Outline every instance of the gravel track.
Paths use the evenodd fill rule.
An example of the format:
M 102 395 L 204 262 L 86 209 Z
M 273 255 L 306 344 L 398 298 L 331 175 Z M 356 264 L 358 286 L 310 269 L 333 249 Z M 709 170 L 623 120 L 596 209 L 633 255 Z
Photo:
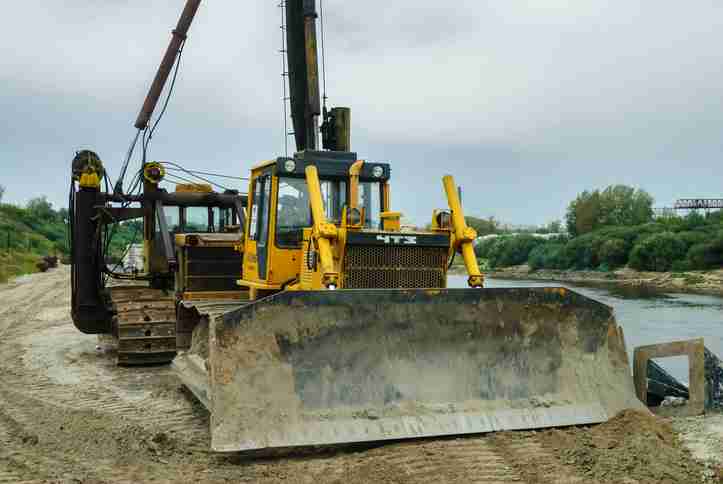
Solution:
M 78 333 L 69 317 L 69 268 L 63 267 L 46 273 L 27 276 L 0 289 L 0 484 L 22 482 L 53 483 L 207 482 L 318 483 L 360 484 L 370 482 L 412 483 L 545 483 L 582 484 L 604 482 L 645 483 L 646 478 L 619 475 L 597 481 L 586 475 L 585 470 L 549 445 L 544 432 L 525 432 L 472 437 L 413 441 L 377 446 L 363 446 L 323 452 L 308 452 L 289 457 L 262 459 L 211 455 L 208 451 L 208 414 L 182 390 L 178 381 L 166 366 L 129 369 L 115 367 L 113 356 L 96 350 L 97 338 Z

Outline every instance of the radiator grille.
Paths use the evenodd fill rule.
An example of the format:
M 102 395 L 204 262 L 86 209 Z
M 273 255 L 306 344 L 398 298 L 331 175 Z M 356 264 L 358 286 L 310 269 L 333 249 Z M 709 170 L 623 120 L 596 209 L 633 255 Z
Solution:
M 240 253 L 230 247 L 187 247 L 186 252 L 185 291 L 234 291 L 239 290 L 236 282 L 241 276 L 242 259 Z
M 448 251 L 445 247 L 395 246 L 348 246 L 344 260 L 343 277 L 343 287 L 351 289 L 386 288 L 446 288 L 446 274 Z

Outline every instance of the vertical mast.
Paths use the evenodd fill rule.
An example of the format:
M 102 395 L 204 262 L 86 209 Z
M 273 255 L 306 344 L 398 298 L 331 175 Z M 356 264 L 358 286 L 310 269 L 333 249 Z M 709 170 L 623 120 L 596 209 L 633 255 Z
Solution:
M 318 60 L 317 53 L 316 20 L 317 16 L 315 0 L 286 0 L 288 67 L 291 111 L 297 151 L 312 150 L 319 149 L 318 135 L 319 131 L 319 117 L 321 113 Z

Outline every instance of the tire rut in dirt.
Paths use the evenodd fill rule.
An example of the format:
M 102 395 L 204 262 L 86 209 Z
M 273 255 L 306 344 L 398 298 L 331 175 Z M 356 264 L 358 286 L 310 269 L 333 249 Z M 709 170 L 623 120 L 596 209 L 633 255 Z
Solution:
M 141 372 L 151 373 L 168 372 L 164 367 L 139 369 L 112 368 L 113 381 L 98 381 L 97 368 L 103 358 L 106 365 L 111 363 L 111 355 L 102 355 L 79 363 L 76 368 L 83 385 L 62 385 L 54 383 L 45 372 L 28 368 L 24 361 L 27 352 L 33 348 L 22 340 L 29 335 L 71 323 L 63 321 L 59 322 L 45 321 L 33 318 L 41 309 L 65 304 L 68 294 L 60 298 L 55 295 L 49 304 L 32 304 L 28 306 L 36 309 L 27 311 L 24 315 L 26 319 L 22 325 L 6 326 L 5 338 L 0 342 L 0 383 L 25 395 L 60 408 L 106 413 L 112 417 L 123 417 L 170 435 L 183 441 L 189 449 L 206 451 L 208 447 L 208 430 L 204 418 L 199 418 L 198 409 L 193 407 L 191 402 L 179 395 L 157 395 L 138 401 L 128 401 L 120 398 L 117 393 L 109 391 L 109 384 L 120 389 L 138 385 L 133 376 Z M 53 292 L 43 284 L 44 293 Z
M 0 391 L 0 439 L 4 440 L 0 461 L 6 461 L 9 469 L 9 475 L 15 478 L 16 482 L 25 479 L 48 479 L 57 478 L 63 475 L 66 469 L 83 469 L 83 475 L 92 476 L 91 469 L 85 469 L 82 463 L 64 454 L 48 449 L 41 449 L 36 424 L 39 420 L 38 414 L 22 410 L 32 407 L 33 402 L 29 402 L 23 397 L 19 406 L 9 391 Z
M 502 458 L 484 437 L 471 437 L 461 439 L 423 442 L 417 442 L 407 445 L 403 444 L 394 449 L 381 449 L 379 458 L 404 472 L 410 482 L 419 483 L 434 481 L 440 475 L 446 476 L 444 481 L 466 483 L 499 483 L 520 482 L 520 477 Z
M 74 385 L 60 385 L 52 383 L 45 375 L 29 371 L 19 367 L 22 363 L 22 356 L 18 355 L 11 360 L 20 364 L 4 365 L 6 374 L 0 381 L 8 387 L 29 398 L 48 403 L 54 407 L 67 410 L 90 411 L 106 414 L 110 418 L 122 418 L 172 436 L 185 442 L 189 449 L 205 451 L 208 447 L 208 431 L 202 415 L 181 395 L 162 396 L 158 395 L 135 402 L 125 401 L 116 394 L 108 391 L 108 386 L 94 380 L 90 374 L 84 379 L 85 385 L 82 389 Z M 120 377 L 111 382 L 117 386 L 123 387 L 135 384 L 134 380 Z

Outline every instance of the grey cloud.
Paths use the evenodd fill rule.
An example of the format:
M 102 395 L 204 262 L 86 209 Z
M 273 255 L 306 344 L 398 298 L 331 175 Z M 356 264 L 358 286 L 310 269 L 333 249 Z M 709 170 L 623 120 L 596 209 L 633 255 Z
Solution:
M 455 173 L 465 187 L 465 200 L 471 211 L 520 223 L 543 222 L 562 215 L 566 202 L 582 189 L 621 181 L 649 189 L 662 205 L 680 196 L 719 196 L 723 113 L 723 70 L 719 48 L 723 35 L 723 12 L 714 1 L 678 2 L 577 2 L 561 0 L 492 2 L 464 0 L 454 2 L 369 0 L 364 2 L 325 0 L 327 70 L 331 103 L 353 107 L 354 147 L 365 157 L 392 161 L 395 167 L 395 205 L 422 222 L 434 206 L 442 204 L 440 178 L 447 171 Z M 150 2 L 66 0 L 62 2 L 30 0 L 13 6 L 0 22 L 0 184 L 8 185 L 7 199 L 21 201 L 46 191 L 57 204 L 63 203 L 68 161 L 74 149 L 88 145 L 100 151 L 114 174 L 133 131 L 131 126 L 183 2 L 168 0 Z M 152 147 L 153 156 L 225 172 L 241 173 L 257 161 L 283 152 L 279 10 L 275 1 L 228 2 L 204 2 L 187 44 L 176 94 Z M 28 166 L 42 167 L 42 181 Z

